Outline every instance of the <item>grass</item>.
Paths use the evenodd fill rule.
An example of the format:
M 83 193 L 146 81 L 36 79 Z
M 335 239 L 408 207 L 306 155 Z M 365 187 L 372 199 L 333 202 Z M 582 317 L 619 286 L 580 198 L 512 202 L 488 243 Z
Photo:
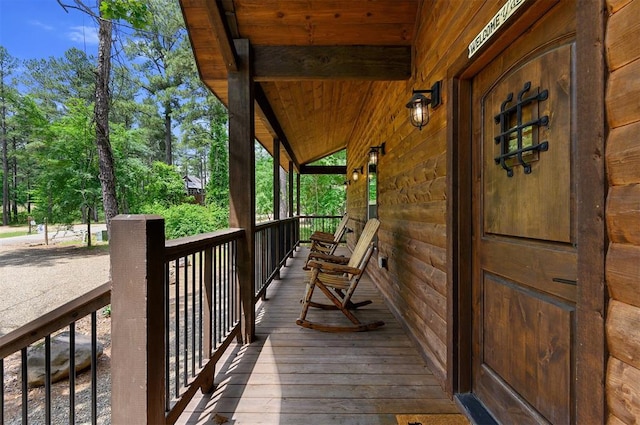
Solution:
M 15 231 L 13 232 L 4 232 L 0 233 L 0 238 L 7 238 L 11 237 L 24 236 L 29 234 L 28 231 Z

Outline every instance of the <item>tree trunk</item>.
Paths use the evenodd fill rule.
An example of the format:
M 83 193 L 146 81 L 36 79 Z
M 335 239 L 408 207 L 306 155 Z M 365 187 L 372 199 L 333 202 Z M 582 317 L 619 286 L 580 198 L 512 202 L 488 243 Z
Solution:
M 165 160 L 168 165 L 172 165 L 172 144 L 171 121 L 172 121 L 171 116 L 172 112 L 170 104 L 168 100 L 165 104 Z
M 12 150 L 13 154 L 11 159 L 12 173 L 12 212 L 13 218 L 16 223 L 18 222 L 18 173 L 16 151 L 17 153 L 17 145 L 16 138 L 15 135 L 12 139 Z
M 10 203 L 9 194 L 9 175 L 8 152 L 7 134 L 6 111 L 5 99 L 3 95 L 0 113 L 1 114 L 0 119 L 1 119 L 0 126 L 1 130 L 0 135 L 2 147 L 2 167 L 3 171 L 2 186 L 2 225 L 9 225 L 9 207 Z M 3 77 L 0 81 L 0 93 L 4 94 L 4 80 Z
M 109 138 L 109 90 L 110 60 L 112 37 L 112 24 L 110 20 L 100 19 L 99 33 L 98 63 L 96 81 L 95 100 L 96 142 L 99 161 L 100 177 L 107 230 L 110 234 L 110 220 L 118 214 L 118 206 L 116 194 L 116 186 L 113 156 Z

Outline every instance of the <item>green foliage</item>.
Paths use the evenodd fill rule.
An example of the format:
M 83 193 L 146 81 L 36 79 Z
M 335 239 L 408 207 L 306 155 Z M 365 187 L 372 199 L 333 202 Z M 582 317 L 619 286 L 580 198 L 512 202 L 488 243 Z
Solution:
M 148 26 L 152 18 L 151 13 L 147 6 L 146 2 L 135 0 L 103 0 L 100 4 L 100 9 L 101 15 L 107 19 L 123 19 L 132 24 L 136 29 L 142 29 Z
M 147 176 L 146 183 L 144 187 L 145 197 L 145 204 L 149 205 L 154 203 L 166 208 L 180 204 L 187 201 L 187 197 L 184 182 L 176 167 L 164 163 L 156 160 L 153 164 Z
M 346 206 L 346 190 L 344 184 L 345 175 L 301 175 L 301 214 L 306 215 L 340 215 L 344 213 Z M 346 152 L 343 150 L 331 156 L 322 159 L 314 163 L 314 165 L 342 165 L 346 164 Z
M 88 208 L 95 209 L 99 202 L 101 191 L 98 176 L 98 169 L 93 138 L 95 133 L 91 119 L 91 108 L 80 99 L 70 100 L 66 106 L 69 112 L 66 116 L 54 122 L 46 138 L 35 152 L 42 167 L 42 171 L 35 190 L 34 200 L 47 214 L 50 222 L 70 223 L 82 218 L 82 212 Z
M 170 239 L 210 232 L 228 227 L 228 212 L 214 205 L 206 207 L 195 204 L 183 204 L 172 206 L 167 208 L 158 204 L 146 206 L 143 212 L 147 214 L 157 214 L 165 218 L 165 235 L 166 239 Z
M 255 178 L 256 214 L 258 219 L 271 219 L 273 216 L 273 159 L 262 146 L 256 143 L 255 149 L 256 155 L 256 173 Z

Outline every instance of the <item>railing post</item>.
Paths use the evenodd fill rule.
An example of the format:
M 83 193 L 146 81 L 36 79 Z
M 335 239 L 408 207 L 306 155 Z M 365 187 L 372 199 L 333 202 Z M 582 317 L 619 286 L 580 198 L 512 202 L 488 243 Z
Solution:
M 215 307 L 213 293 L 213 248 L 207 248 L 204 253 L 204 270 L 203 283 L 204 289 L 202 326 L 203 324 L 203 350 L 205 359 L 209 359 L 214 351 L 212 321 Z M 202 393 L 209 393 L 213 391 L 215 385 L 214 381 L 215 371 L 214 367 L 201 388 Z
M 165 242 L 164 221 L 160 216 L 140 215 L 120 215 L 111 220 L 111 233 L 110 248 L 112 283 L 112 345 L 111 374 L 112 378 L 111 405 L 111 421 L 114 425 L 125 424 L 157 424 L 165 422 L 165 326 L 164 307 L 165 303 L 164 278 L 164 252 Z

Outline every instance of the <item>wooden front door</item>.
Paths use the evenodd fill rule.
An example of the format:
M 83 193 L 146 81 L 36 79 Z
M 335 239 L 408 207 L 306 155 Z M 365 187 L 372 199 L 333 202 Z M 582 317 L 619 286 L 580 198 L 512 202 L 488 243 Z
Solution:
M 577 256 L 576 252 L 575 193 L 572 159 L 576 143 L 574 126 L 575 94 L 574 64 L 575 50 L 571 1 L 551 10 L 529 31 L 480 72 L 472 81 L 473 111 L 473 340 L 472 391 L 501 423 L 542 423 L 564 424 L 574 422 L 574 350 Z

